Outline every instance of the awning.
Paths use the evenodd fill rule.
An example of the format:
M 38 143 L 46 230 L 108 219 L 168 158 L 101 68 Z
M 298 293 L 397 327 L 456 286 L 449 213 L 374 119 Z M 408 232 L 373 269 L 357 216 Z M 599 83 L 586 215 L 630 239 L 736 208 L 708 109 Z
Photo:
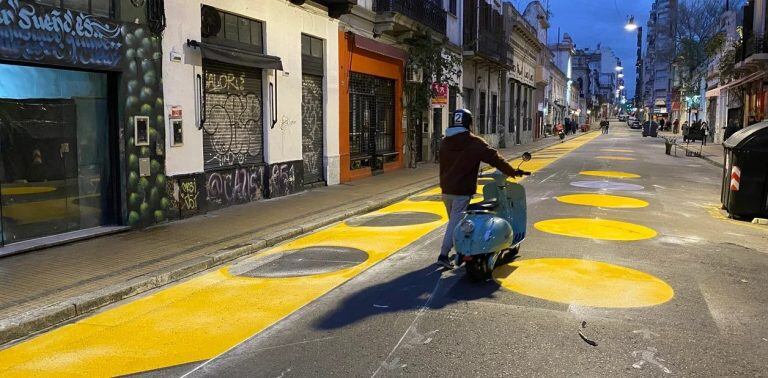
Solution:
M 267 69 L 283 70 L 281 58 L 240 49 L 191 40 L 187 40 L 187 45 L 191 47 L 201 48 L 200 49 L 204 58 L 231 64 Z
M 759 71 L 738 80 L 730 82 L 729 83 L 719 87 L 720 90 L 727 88 L 740 86 L 741 85 L 761 78 L 765 76 L 768 76 L 768 72 Z
M 716 87 L 716 88 L 708 90 L 705 94 L 705 96 L 706 98 L 719 97 L 721 87 Z

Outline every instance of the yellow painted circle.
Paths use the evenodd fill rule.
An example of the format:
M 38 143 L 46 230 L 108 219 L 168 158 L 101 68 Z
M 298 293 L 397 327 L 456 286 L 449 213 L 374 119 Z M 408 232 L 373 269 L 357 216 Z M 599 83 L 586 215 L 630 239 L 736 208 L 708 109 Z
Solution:
M 609 208 L 641 208 L 649 206 L 648 202 L 638 199 L 630 197 L 602 194 L 575 194 L 571 195 L 568 195 L 556 197 L 558 201 L 565 203 L 577 205 L 590 206 Z
M 639 178 L 642 176 L 635 174 L 626 172 L 616 171 L 601 171 L 591 170 L 589 171 L 584 171 L 580 172 L 581 175 L 594 176 L 602 177 L 619 178 Z
M 496 268 L 493 273 L 493 279 L 506 289 L 528 296 L 563 303 L 594 307 L 630 308 L 652 306 L 664 303 L 673 298 L 675 290 L 662 280 L 649 274 L 636 270 L 602 262 L 577 259 L 546 258 L 516 261 Z
M 611 160 L 628 161 L 632 161 L 636 160 L 635 158 L 622 156 L 598 156 L 595 158 L 605 160 Z
M 542 221 L 535 224 L 534 227 L 540 231 L 565 236 L 593 239 L 621 241 L 633 241 L 654 238 L 658 234 L 654 230 L 644 226 L 626 222 L 602 219 L 582 218 L 561 218 Z
M 52 192 L 57 189 L 54 187 L 42 186 L 40 187 L 9 187 L 0 189 L 1 195 L 18 195 L 35 194 Z

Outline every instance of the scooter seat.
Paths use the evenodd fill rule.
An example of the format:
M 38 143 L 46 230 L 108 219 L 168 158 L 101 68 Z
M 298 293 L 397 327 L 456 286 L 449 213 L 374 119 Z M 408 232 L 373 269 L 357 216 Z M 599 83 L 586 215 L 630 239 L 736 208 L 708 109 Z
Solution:
M 494 211 L 498 207 L 498 203 L 494 201 L 492 202 L 481 202 L 473 204 L 471 204 L 467 207 L 467 211 Z

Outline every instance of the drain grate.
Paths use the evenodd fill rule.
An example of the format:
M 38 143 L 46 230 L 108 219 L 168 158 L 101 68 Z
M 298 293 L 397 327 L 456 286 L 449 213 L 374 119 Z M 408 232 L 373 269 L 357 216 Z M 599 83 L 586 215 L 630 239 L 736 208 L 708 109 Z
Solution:
M 441 219 L 440 215 L 424 212 L 395 212 L 395 213 L 368 215 L 357 217 L 350 219 L 345 222 L 348 226 L 357 227 L 390 227 L 414 225 L 434 222 Z
M 302 249 L 294 250 L 285 252 L 275 259 L 251 269 L 238 274 L 240 276 L 270 278 L 281 278 L 307 276 L 337 271 L 358 265 L 368 260 L 368 254 L 361 250 L 343 247 L 310 247 Z

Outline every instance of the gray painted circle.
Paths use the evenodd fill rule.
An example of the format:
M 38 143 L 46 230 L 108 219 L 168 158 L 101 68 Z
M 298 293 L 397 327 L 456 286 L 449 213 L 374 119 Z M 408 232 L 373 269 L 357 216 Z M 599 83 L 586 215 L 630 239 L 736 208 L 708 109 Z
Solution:
M 241 272 L 232 272 L 239 276 L 269 278 L 280 278 L 309 276 L 332 272 L 353 267 L 365 262 L 368 258 L 368 254 L 361 250 L 343 247 L 310 247 L 302 249 L 287 251 L 278 255 L 277 257 L 255 267 Z
M 635 191 L 638 190 L 642 190 L 645 188 L 640 185 L 626 183 L 607 181 L 577 181 L 569 183 L 576 187 L 593 189 L 610 190 Z
M 368 215 L 357 217 L 350 219 L 345 222 L 348 226 L 357 227 L 388 227 L 405 226 L 429 223 L 437 221 L 441 219 L 440 215 L 426 212 L 397 212 L 393 213 Z

